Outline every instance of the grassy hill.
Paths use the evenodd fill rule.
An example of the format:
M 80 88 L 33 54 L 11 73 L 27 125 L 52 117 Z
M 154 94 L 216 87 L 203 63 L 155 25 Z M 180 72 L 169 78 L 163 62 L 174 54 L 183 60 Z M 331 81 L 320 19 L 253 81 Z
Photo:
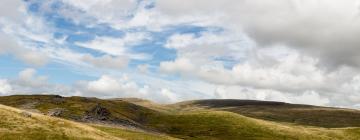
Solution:
M 94 122 L 125 125 L 135 127 L 143 127 L 140 123 L 144 123 L 148 117 L 158 113 L 153 110 L 134 104 L 119 100 L 103 100 L 95 98 L 77 97 L 63 97 L 55 95 L 31 95 L 27 96 L 17 95 L 12 96 L 0 97 L 0 104 L 2 104 L 28 110 L 59 117 L 72 120 L 84 122 Z
M 0 139 L 3 140 L 120 140 L 124 139 L 137 140 L 176 140 L 174 138 L 160 134 L 155 134 L 144 132 L 115 127 L 96 125 L 92 125 L 84 124 L 62 119 L 29 112 L 6 106 L 0 104 Z
M 78 123 L 67 121 L 72 123 L 82 125 L 96 132 L 93 137 L 88 139 L 98 139 L 95 134 L 109 137 L 106 139 L 144 139 L 148 140 L 157 139 L 189 139 L 220 140 L 224 139 L 229 140 L 235 139 L 254 140 L 289 139 L 308 140 L 316 139 L 323 140 L 343 139 L 352 140 L 360 139 L 360 128 L 356 127 L 359 111 L 347 109 L 331 108 L 302 105 L 296 105 L 278 102 L 248 101 L 250 100 L 204 100 L 183 102 L 170 105 L 164 105 L 156 104 L 146 100 L 136 99 L 110 99 L 106 100 L 94 98 L 76 97 L 64 97 L 53 95 L 31 95 L 25 96 L 18 95 L 10 96 L 0 97 L 0 104 L 6 105 L 40 113 L 46 115 L 39 115 L 45 118 L 61 120 L 60 118 L 76 121 Z M 56 124 L 49 123 L 49 127 L 53 129 L 59 129 Z M 0 124 L 0 130 L 7 127 L 6 122 Z M 69 134 L 64 135 L 70 139 L 74 138 Z M 17 133 L 25 133 L 28 137 L 25 130 Z M 14 114 L 10 114 L 6 117 L 10 118 Z M 51 135 L 58 137 L 58 135 L 49 133 Z M 341 115 L 344 111 L 347 116 Z M 56 132 L 63 134 L 60 130 Z M 321 117 L 325 117 L 322 121 Z
M 33 113 L 29 114 L 17 109 L 1 105 L 0 106 L 0 138 L 3 140 L 14 140 L 25 139 L 32 140 L 51 139 L 55 140 L 66 139 L 71 139 L 75 140 L 80 139 L 104 139 L 102 140 L 111 139 L 120 139 L 88 126 L 82 124 L 69 121 L 57 118 L 50 117 Z
M 356 140 L 360 138 L 360 128 L 333 129 L 313 127 L 299 126 L 270 122 L 251 118 L 229 112 L 219 111 L 196 111 L 194 112 L 189 112 L 177 114 L 173 114 L 156 118 L 151 123 L 151 125 L 166 133 L 170 134 L 171 136 L 186 139 L 202 139 L 207 140 L 211 139 L 234 140 L 238 139 L 245 140 L 257 140 L 286 139 L 309 140 L 330 140 L 339 139 Z
M 261 119 L 270 121 L 292 123 L 296 124 L 314 126 L 331 128 L 352 127 L 360 127 L 360 110 L 339 108 L 325 107 L 313 106 L 307 105 L 291 104 L 280 102 L 263 101 L 243 100 L 226 99 L 218 100 L 214 99 L 212 100 L 202 100 L 188 101 L 175 104 L 171 105 L 172 107 L 177 108 L 183 110 L 190 110 L 196 108 L 202 108 L 225 111 L 231 112 L 243 115 L 248 117 Z

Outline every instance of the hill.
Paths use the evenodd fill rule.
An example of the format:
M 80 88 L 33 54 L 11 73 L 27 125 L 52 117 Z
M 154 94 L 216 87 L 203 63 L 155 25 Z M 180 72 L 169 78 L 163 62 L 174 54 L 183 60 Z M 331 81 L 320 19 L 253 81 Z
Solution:
M 317 126 L 305 125 L 298 123 L 288 122 L 282 118 L 276 118 L 290 109 L 309 109 L 304 111 L 310 115 L 318 116 L 324 114 L 309 110 L 310 108 L 321 109 L 327 109 L 335 112 L 344 111 L 353 111 L 356 117 L 358 112 L 354 110 L 321 107 L 302 105 L 296 105 L 278 102 L 270 102 L 243 100 L 205 100 L 191 101 L 168 105 L 164 105 L 156 104 L 146 100 L 136 99 L 105 99 L 78 97 L 63 97 L 55 95 L 16 95 L 0 97 L 0 104 L 3 104 L 28 110 L 44 114 L 48 118 L 58 117 L 74 121 L 91 129 L 112 138 L 135 139 L 202 139 L 206 140 L 239 139 L 249 140 L 280 139 L 288 139 L 309 140 L 313 139 L 326 140 L 340 139 L 355 140 L 360 139 L 360 128 L 356 127 L 332 128 L 328 128 Z M 254 110 L 260 113 L 262 108 L 265 108 L 264 113 L 273 113 L 275 117 L 273 121 L 260 114 L 256 114 Z M 285 116 L 285 118 L 297 119 L 295 115 Z M 327 122 L 337 124 L 341 122 L 343 118 L 338 118 L 338 122 Z M 280 113 L 269 110 L 272 108 L 279 109 Z M 247 107 L 248 114 L 244 113 L 244 107 Z M 351 118 L 345 118 L 346 121 L 350 122 Z M 5 127 L 0 123 L 0 128 Z M 11 114 L 7 117 L 11 118 Z M 307 123 L 311 121 L 303 121 Z M 55 128 L 60 127 L 55 125 Z
M 54 118 L 34 113 L 30 113 L 6 106 L 0 105 L 0 138 L 6 140 L 6 139 L 13 140 L 26 139 L 30 140 L 35 139 L 51 139 L 55 140 L 66 139 L 71 139 L 75 140 L 80 139 L 97 139 L 101 140 L 112 139 L 120 139 L 107 134 L 103 132 L 88 126 L 82 124 L 69 121 L 57 118 Z
M 0 104 L 2 104 L 48 115 L 67 119 L 81 122 L 85 122 L 116 125 L 123 125 L 123 126 L 140 128 L 142 127 L 141 123 L 144 123 L 149 116 L 158 114 L 153 110 L 134 104 L 119 100 L 114 101 L 110 100 L 102 100 L 97 98 L 75 97 L 63 97 L 55 95 L 30 95 L 26 96 L 20 95 L 10 96 L 0 97 Z
M 156 134 L 144 132 L 140 131 L 130 130 L 123 128 L 99 125 L 89 125 L 53 117 L 48 116 L 36 113 L 29 112 L 22 110 L 2 105 L 0 105 L 0 139 L 3 140 L 70 140 L 120 140 L 124 139 L 139 140 L 176 140 L 173 138 L 160 134 Z
M 349 127 L 360 127 L 360 110 L 328 107 L 313 106 L 309 105 L 292 104 L 280 102 L 263 101 L 247 100 L 223 99 L 213 99 L 211 100 L 202 100 L 188 101 L 175 104 L 170 106 L 184 110 L 188 109 L 186 110 L 197 108 L 203 108 L 216 110 L 227 111 L 239 114 L 246 116 L 270 121 L 291 123 L 303 125 L 315 126 L 322 127 L 332 128 Z

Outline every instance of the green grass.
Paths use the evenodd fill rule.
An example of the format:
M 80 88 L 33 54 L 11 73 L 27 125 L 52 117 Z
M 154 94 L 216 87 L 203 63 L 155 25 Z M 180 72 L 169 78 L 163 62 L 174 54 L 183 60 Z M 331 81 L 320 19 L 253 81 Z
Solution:
M 82 124 L 58 118 L 51 117 L 38 114 L 32 113 L 31 117 L 27 117 L 20 114 L 24 111 L 1 105 L 0 106 L 0 139 L 3 140 L 116 140 L 120 139 L 131 140 L 174 140 L 175 138 L 161 134 L 155 134 L 144 132 L 119 128 L 96 125 L 92 125 Z
M 92 126 L 100 130 L 117 137 L 128 140 L 174 140 L 176 139 L 169 136 L 166 136 L 162 134 L 156 134 L 141 132 L 130 130 L 120 128 L 110 127 L 104 126 L 94 125 Z
M 169 134 L 174 137 L 185 139 L 201 139 L 205 140 L 216 139 L 222 140 L 223 139 L 240 139 L 244 140 L 285 139 L 310 140 L 314 139 L 321 140 L 340 139 L 355 140 L 360 139 L 357 128 L 356 130 L 350 129 L 331 129 L 311 127 L 295 126 L 268 122 L 250 118 L 239 115 L 238 114 L 220 111 L 197 111 L 195 112 L 190 112 L 171 115 L 161 116 L 154 118 L 149 125 L 154 127 L 161 131 Z
M 77 137 L 89 135 L 86 130 L 97 133 L 89 139 L 93 139 L 99 135 L 110 137 L 106 139 L 120 138 L 132 140 L 142 140 L 173 139 L 175 138 L 195 140 L 230 140 L 234 139 L 249 140 L 270 140 L 274 139 L 305 140 L 340 140 L 344 139 L 349 140 L 356 140 L 360 139 L 360 128 L 349 126 L 357 126 L 359 117 L 358 114 L 360 111 L 353 110 L 286 104 L 282 106 L 261 105 L 263 106 L 249 105 L 233 107 L 206 107 L 197 105 L 193 102 L 180 105 L 174 105 L 164 106 L 146 101 L 131 99 L 135 104 L 122 100 L 104 100 L 95 98 L 73 97 L 61 98 L 57 96 L 34 95 L 30 96 L 12 96 L 0 97 L 0 103 L 16 107 L 21 107 L 29 103 L 37 103 L 32 106 L 44 114 L 49 110 L 55 108 L 62 108 L 66 110 L 60 117 L 65 119 L 76 120 L 82 117 L 86 111 L 99 104 L 109 110 L 111 114 L 111 118 L 128 120 L 137 124 L 143 129 L 160 132 L 169 136 L 139 131 L 129 130 L 116 127 L 93 125 L 84 130 L 84 132 L 74 135 L 72 131 L 77 125 L 64 126 L 61 124 L 53 123 L 57 121 L 40 121 L 24 119 L 16 119 L 17 115 L 0 118 L 0 137 L 11 139 L 20 139 L 15 136 L 23 136 L 35 139 L 88 139 L 88 137 Z M 29 123 L 31 127 L 21 125 Z M 51 120 L 52 117 L 44 116 Z
M 306 105 L 288 104 L 284 103 L 275 105 L 261 105 L 262 101 L 254 101 L 260 103 L 249 105 L 233 105 L 237 103 L 240 104 L 244 103 L 244 101 L 238 100 L 199 100 L 197 101 L 192 101 L 184 102 L 172 105 L 173 108 L 178 108 L 183 111 L 201 109 L 208 109 L 215 110 L 232 112 L 249 117 L 254 118 L 271 121 L 280 122 L 291 123 L 299 125 L 304 125 L 322 127 L 330 128 L 353 127 L 360 127 L 360 111 L 358 110 L 338 108 L 323 107 Z
M 116 119 L 127 120 L 131 122 L 145 122 L 147 117 L 154 114 L 157 114 L 157 112 L 153 110 L 137 105 L 120 100 L 114 101 L 97 99 L 97 98 L 73 97 L 60 98 L 54 95 L 15 95 L 13 96 L 8 96 L 0 97 L 0 104 L 2 104 L 18 108 L 23 106 L 24 104 L 33 103 L 37 103 L 34 105 L 34 109 L 38 110 L 42 113 L 46 114 L 50 109 L 57 108 L 62 108 L 66 110 L 60 115 L 60 117 L 72 120 L 81 120 L 85 113 L 87 111 L 98 104 L 106 108 L 110 111 L 111 115 L 111 119 Z
M 93 140 L 97 139 L 102 140 L 112 140 L 119 139 L 101 131 L 85 125 L 57 118 L 54 118 L 38 114 L 32 114 L 31 117 L 27 117 L 21 114 L 23 111 L 1 105 L 0 106 L 0 139 L 3 140 Z
M 360 111 L 358 111 L 347 109 L 324 108 L 322 107 L 306 107 L 308 108 L 300 107 L 275 107 L 247 106 L 245 107 L 221 108 L 218 110 L 228 111 L 236 113 L 250 117 L 255 118 L 272 121 L 292 123 L 301 125 L 305 125 L 323 127 L 330 128 L 353 127 L 360 127 Z

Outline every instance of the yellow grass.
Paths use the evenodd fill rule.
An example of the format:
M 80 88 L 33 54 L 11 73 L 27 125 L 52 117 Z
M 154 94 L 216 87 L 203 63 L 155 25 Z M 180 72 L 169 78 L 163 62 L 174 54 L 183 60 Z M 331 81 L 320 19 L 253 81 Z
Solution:
M 26 140 L 47 139 L 51 140 L 60 139 L 85 139 L 108 140 L 120 140 L 120 138 L 114 137 L 92 127 L 82 124 L 65 120 L 59 118 L 55 118 L 39 114 L 34 113 L 30 113 L 32 117 L 27 117 L 22 115 L 23 111 L 18 109 L 2 105 L 0 105 L 0 138 L 6 140 Z

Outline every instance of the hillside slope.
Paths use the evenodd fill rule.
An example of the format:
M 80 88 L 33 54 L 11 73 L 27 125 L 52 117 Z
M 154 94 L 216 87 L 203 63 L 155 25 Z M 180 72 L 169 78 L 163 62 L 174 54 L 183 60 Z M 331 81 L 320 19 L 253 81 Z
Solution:
M 38 140 L 49 139 L 54 140 L 71 139 L 75 140 L 86 139 L 111 140 L 115 140 L 120 139 L 107 134 L 103 132 L 88 126 L 82 124 L 69 121 L 57 118 L 54 118 L 34 113 L 30 113 L 20 110 L 6 106 L 0 105 L 0 138 L 3 140 Z
M 124 128 L 114 127 L 110 126 L 94 125 L 83 124 L 62 119 L 29 112 L 6 106 L 0 104 L 0 139 L 3 140 L 124 140 L 168 140 L 177 140 L 171 137 L 160 134 L 156 134 L 139 131 L 131 130 Z
M 296 124 L 314 126 L 331 128 L 352 127 L 360 127 L 360 110 L 326 107 L 313 106 L 309 105 L 290 104 L 281 102 L 264 101 L 246 100 L 224 99 L 212 99 L 210 100 L 199 100 L 182 102 L 175 104 L 169 106 L 176 108 L 180 110 L 190 110 L 198 108 L 217 110 L 224 111 L 232 112 L 246 116 L 270 121 L 291 123 Z
M 176 138 L 185 139 L 202 139 L 206 140 L 239 139 L 247 140 L 282 139 L 287 139 L 310 140 L 314 139 L 323 140 L 335 140 L 339 139 L 356 140 L 360 139 L 360 129 L 356 127 L 332 128 L 317 127 L 286 122 L 282 117 L 276 118 L 274 122 L 257 116 L 253 117 L 242 112 L 237 112 L 233 110 L 225 111 L 228 109 L 247 107 L 251 107 L 250 114 L 253 113 L 251 109 L 259 108 L 258 113 L 263 107 L 276 108 L 285 111 L 285 109 L 277 106 L 295 106 L 298 108 L 314 108 L 315 106 L 297 105 L 275 102 L 249 101 L 237 100 L 207 100 L 184 102 L 171 105 L 161 105 L 152 103 L 148 101 L 132 99 L 103 99 L 79 97 L 64 97 L 53 95 L 35 95 L 25 96 L 18 95 L 10 96 L 0 97 L 0 104 L 4 104 L 15 107 L 22 108 L 32 111 L 85 123 L 87 126 L 90 122 L 92 128 L 109 137 L 131 139 L 172 139 Z M 307 114 L 317 116 L 318 112 L 307 110 Z M 327 122 L 330 123 L 341 123 L 342 118 L 338 118 L 339 122 Z M 290 118 L 297 118 L 294 116 L 284 116 Z M 0 124 L 0 128 L 7 125 Z M 351 119 L 344 117 L 348 121 Z M 330 110 L 333 108 L 326 108 Z M 335 112 L 339 110 L 334 109 Z
M 333 129 L 313 127 L 299 126 L 277 123 L 255 119 L 243 116 L 235 113 L 220 111 L 199 110 L 195 111 L 185 112 L 166 115 L 155 118 L 150 122 L 150 125 L 165 133 L 166 133 L 174 137 L 185 139 L 200 139 L 209 140 L 213 139 L 222 140 L 235 140 L 239 139 L 244 140 L 263 140 L 265 139 L 270 140 L 285 139 L 308 140 L 344 140 L 342 139 L 351 140 L 356 140 L 360 139 L 360 128 Z
M 81 122 L 98 123 L 102 123 L 114 125 L 119 125 L 144 129 L 142 123 L 146 122 L 149 117 L 159 113 L 148 108 L 144 107 L 124 101 L 119 100 L 115 101 L 107 100 L 102 100 L 97 98 L 75 97 L 63 97 L 55 95 L 15 95 L 13 96 L 8 96 L 0 97 L 0 104 L 6 105 L 31 111 L 72 120 Z

